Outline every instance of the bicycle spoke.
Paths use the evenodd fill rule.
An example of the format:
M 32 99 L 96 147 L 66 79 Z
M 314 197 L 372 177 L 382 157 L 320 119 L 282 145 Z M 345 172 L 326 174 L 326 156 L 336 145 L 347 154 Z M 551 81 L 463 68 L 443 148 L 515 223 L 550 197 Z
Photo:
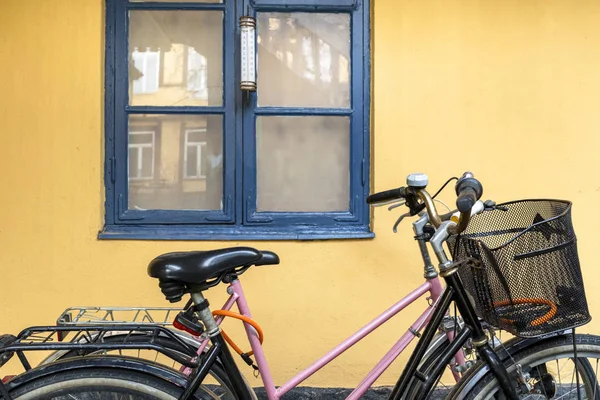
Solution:
M 561 376 L 560 372 L 560 368 L 558 360 L 556 360 L 557 367 L 558 373 L 559 385 L 562 386 Z
M 576 367 L 575 369 L 574 367 L 573 372 L 571 375 L 571 381 L 570 385 L 571 391 L 570 389 L 569 394 L 573 389 L 572 390 L 573 384 L 573 383 L 576 371 Z M 576 391 L 576 388 L 575 389 Z
M 596 390 L 598 386 L 598 382 L 597 377 L 598 367 L 599 361 L 597 358 L 596 363 L 595 374 L 594 387 L 592 399 L 596 400 Z

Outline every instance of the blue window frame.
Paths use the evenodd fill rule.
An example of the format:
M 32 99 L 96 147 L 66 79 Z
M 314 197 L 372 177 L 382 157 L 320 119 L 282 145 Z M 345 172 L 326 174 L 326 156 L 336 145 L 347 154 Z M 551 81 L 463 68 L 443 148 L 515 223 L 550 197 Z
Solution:
M 369 0 L 218 0 L 214 2 L 119 0 L 106 0 L 105 163 L 105 226 L 98 236 L 103 239 L 241 240 L 366 238 L 373 237 L 369 227 L 369 210 L 364 200 L 369 192 L 370 89 Z M 257 19 L 258 91 L 244 93 L 239 89 L 241 60 L 238 18 L 248 13 Z M 204 20 L 206 31 L 192 31 L 201 25 Z M 185 93 L 174 99 L 172 93 Z

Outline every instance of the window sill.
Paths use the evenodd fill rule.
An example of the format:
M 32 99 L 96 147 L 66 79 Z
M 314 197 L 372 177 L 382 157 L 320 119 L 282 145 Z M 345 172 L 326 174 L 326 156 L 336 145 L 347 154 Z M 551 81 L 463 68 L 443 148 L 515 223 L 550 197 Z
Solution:
M 330 228 L 326 229 L 302 228 L 276 228 L 228 226 L 215 227 L 211 226 L 135 226 L 107 225 L 98 235 L 98 239 L 105 240 L 153 240 L 226 241 L 230 240 L 241 241 L 262 241 L 295 240 L 305 241 L 312 240 L 361 239 L 371 239 L 375 237 L 374 233 L 364 226 Z

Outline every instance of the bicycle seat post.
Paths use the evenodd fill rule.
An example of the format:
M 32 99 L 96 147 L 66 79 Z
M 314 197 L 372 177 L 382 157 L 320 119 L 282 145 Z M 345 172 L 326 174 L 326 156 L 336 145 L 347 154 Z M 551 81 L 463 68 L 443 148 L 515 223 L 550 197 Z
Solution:
M 220 329 L 211 313 L 208 300 L 203 296 L 202 292 L 192 292 L 191 297 L 196 307 L 196 311 L 200 319 L 204 325 L 207 333 L 208 337 L 214 337 L 220 333 Z
M 200 290 L 196 290 L 192 288 L 191 295 L 198 316 L 203 323 L 207 333 L 213 345 L 204 359 L 203 364 L 198 367 L 194 375 L 192 375 L 191 382 L 184 394 L 192 395 L 199 386 L 217 358 L 218 357 L 228 375 L 236 396 L 240 400 L 252 400 L 252 397 L 248 391 L 244 380 L 221 333 L 221 331 L 209 308 L 209 303 Z

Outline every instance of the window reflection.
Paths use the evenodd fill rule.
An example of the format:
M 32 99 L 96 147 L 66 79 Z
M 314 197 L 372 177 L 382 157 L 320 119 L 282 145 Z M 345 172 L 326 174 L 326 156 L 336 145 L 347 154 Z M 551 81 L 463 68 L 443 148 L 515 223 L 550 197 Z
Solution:
M 139 48 L 134 48 L 132 55 L 132 59 L 134 64 L 133 91 L 134 94 L 143 94 L 154 93 L 158 91 L 159 83 L 160 61 L 160 51 L 152 51 L 148 49 L 142 52 L 137 49 Z
M 129 161 L 129 180 L 137 180 L 152 179 L 154 178 L 155 150 L 155 136 L 156 132 L 153 130 L 143 130 L 141 131 L 131 130 L 128 135 L 129 139 L 128 147 Z
M 223 50 L 222 46 L 223 26 L 223 15 L 221 11 L 130 11 L 129 47 L 130 51 L 129 67 L 130 105 L 171 106 L 218 106 L 222 104 L 223 90 Z
M 222 210 L 223 174 L 223 148 L 222 117 L 217 115 L 199 116 L 169 115 L 131 115 L 129 121 L 128 147 L 129 195 L 129 209 Z
M 258 13 L 258 102 L 262 106 L 350 107 L 350 62 L 350 16 L 345 14 L 301 13 Z
M 206 171 L 210 166 L 205 164 L 208 159 L 207 154 L 206 129 L 189 129 L 185 131 L 184 160 L 183 164 L 184 172 L 184 179 L 202 179 L 206 178 Z
M 192 48 L 188 48 L 187 79 L 187 89 L 191 94 L 192 97 L 197 99 L 208 100 L 208 87 L 207 83 L 208 81 L 207 58 L 204 56 L 196 52 L 196 50 Z

